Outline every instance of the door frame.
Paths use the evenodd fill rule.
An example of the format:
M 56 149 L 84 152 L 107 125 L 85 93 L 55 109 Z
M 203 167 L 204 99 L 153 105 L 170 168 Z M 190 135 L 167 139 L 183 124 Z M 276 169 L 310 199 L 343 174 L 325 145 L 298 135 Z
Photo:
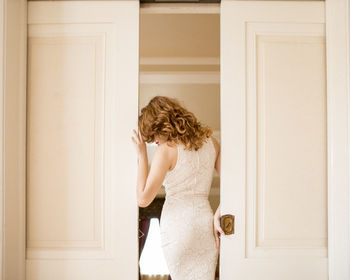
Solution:
M 27 60 L 26 56 L 27 40 L 27 0 L 0 0 L 0 17 L 2 21 L 0 27 L 0 175 L 1 184 L 0 197 L 0 248 L 1 252 L 0 273 L 0 280 L 14 279 L 13 274 L 18 279 L 25 280 L 25 210 L 26 206 L 25 201 L 26 194 L 25 187 L 25 144 L 26 112 L 26 74 Z M 328 246 L 329 280 L 336 280 L 350 279 L 350 269 L 348 265 L 350 261 L 350 27 L 350 5 L 348 0 L 325 0 L 326 26 L 327 87 L 328 187 Z M 203 13 L 203 8 L 194 3 L 188 10 L 175 4 L 168 9 L 173 13 Z M 164 8 L 161 9 L 154 4 L 141 12 L 164 13 Z M 220 13 L 219 9 L 214 6 L 208 9 L 208 13 Z M 12 73 L 18 73 L 17 79 L 11 79 Z M 8 48 L 8 44 L 16 44 L 17 48 Z M 6 141 L 8 136 L 15 137 L 12 141 Z M 10 199 L 10 195 L 15 195 L 16 200 Z M 13 248 L 14 244 L 20 248 Z M 12 234 L 15 229 L 17 234 Z
M 327 92 L 327 104 L 328 170 L 328 254 L 329 280 L 350 279 L 350 269 L 349 265 L 350 261 L 350 26 L 350 5 L 348 0 L 325 0 L 326 24 L 326 38 Z
M 26 230 L 26 193 L 25 184 L 26 172 L 25 168 L 26 158 L 26 105 L 27 29 L 27 0 L 0 0 L 0 114 L 0 208 L 0 245 L 1 251 L 0 274 L 0 279 L 16 279 L 20 280 L 25 279 Z

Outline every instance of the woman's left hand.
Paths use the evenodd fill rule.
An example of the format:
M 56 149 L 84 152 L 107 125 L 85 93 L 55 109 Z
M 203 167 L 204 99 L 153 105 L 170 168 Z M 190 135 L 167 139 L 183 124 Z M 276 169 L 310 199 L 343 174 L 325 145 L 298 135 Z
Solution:
M 147 154 L 146 147 L 145 141 L 144 143 L 143 141 L 140 132 L 138 134 L 134 128 L 133 131 L 134 136 L 131 137 L 135 148 L 138 155 L 138 156 Z
M 225 235 L 225 234 L 220 225 L 220 212 L 218 211 L 214 214 L 213 221 L 213 229 L 214 235 L 216 242 L 216 247 L 218 250 L 220 246 L 220 242 L 221 236 Z

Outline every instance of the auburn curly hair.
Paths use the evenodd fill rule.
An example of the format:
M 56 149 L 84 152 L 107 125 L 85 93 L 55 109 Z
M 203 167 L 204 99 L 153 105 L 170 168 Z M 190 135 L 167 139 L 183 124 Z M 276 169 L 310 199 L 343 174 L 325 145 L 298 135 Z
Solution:
M 155 137 L 159 137 L 164 139 L 167 142 L 183 143 L 186 150 L 198 150 L 203 144 L 213 133 L 212 128 L 204 125 L 199 122 L 193 113 L 189 111 L 181 105 L 177 99 L 164 96 L 155 96 L 149 101 L 148 105 L 141 109 L 141 114 L 138 118 L 138 124 L 141 136 L 144 142 L 150 143 L 155 141 Z

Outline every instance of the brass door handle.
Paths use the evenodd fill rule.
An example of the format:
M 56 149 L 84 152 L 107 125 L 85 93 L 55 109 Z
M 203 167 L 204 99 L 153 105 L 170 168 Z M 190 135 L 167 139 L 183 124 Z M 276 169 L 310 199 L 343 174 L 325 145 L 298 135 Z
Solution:
M 225 234 L 225 235 L 229 235 L 234 234 L 234 226 L 235 216 L 230 214 L 225 214 L 220 217 L 220 225 L 223 230 Z

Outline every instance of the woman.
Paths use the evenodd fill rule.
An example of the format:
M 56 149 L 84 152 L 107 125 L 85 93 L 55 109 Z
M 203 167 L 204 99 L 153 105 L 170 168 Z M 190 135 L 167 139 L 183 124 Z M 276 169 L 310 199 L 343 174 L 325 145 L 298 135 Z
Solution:
M 176 99 L 156 95 L 141 111 L 138 121 L 139 132 L 133 131 L 134 135 L 132 139 L 138 155 L 137 198 L 139 207 L 147 207 L 154 199 L 163 184 L 165 188 L 166 194 L 160 221 L 161 245 L 172 280 L 214 280 L 219 248 L 219 236 L 224 233 L 219 224 L 220 210 L 218 206 L 214 216 L 208 200 L 214 168 L 220 173 L 220 145 L 212 135 L 212 129 L 201 124 L 193 114 L 180 105 Z M 148 174 L 148 161 L 145 142 L 149 143 L 154 142 L 158 144 Z

